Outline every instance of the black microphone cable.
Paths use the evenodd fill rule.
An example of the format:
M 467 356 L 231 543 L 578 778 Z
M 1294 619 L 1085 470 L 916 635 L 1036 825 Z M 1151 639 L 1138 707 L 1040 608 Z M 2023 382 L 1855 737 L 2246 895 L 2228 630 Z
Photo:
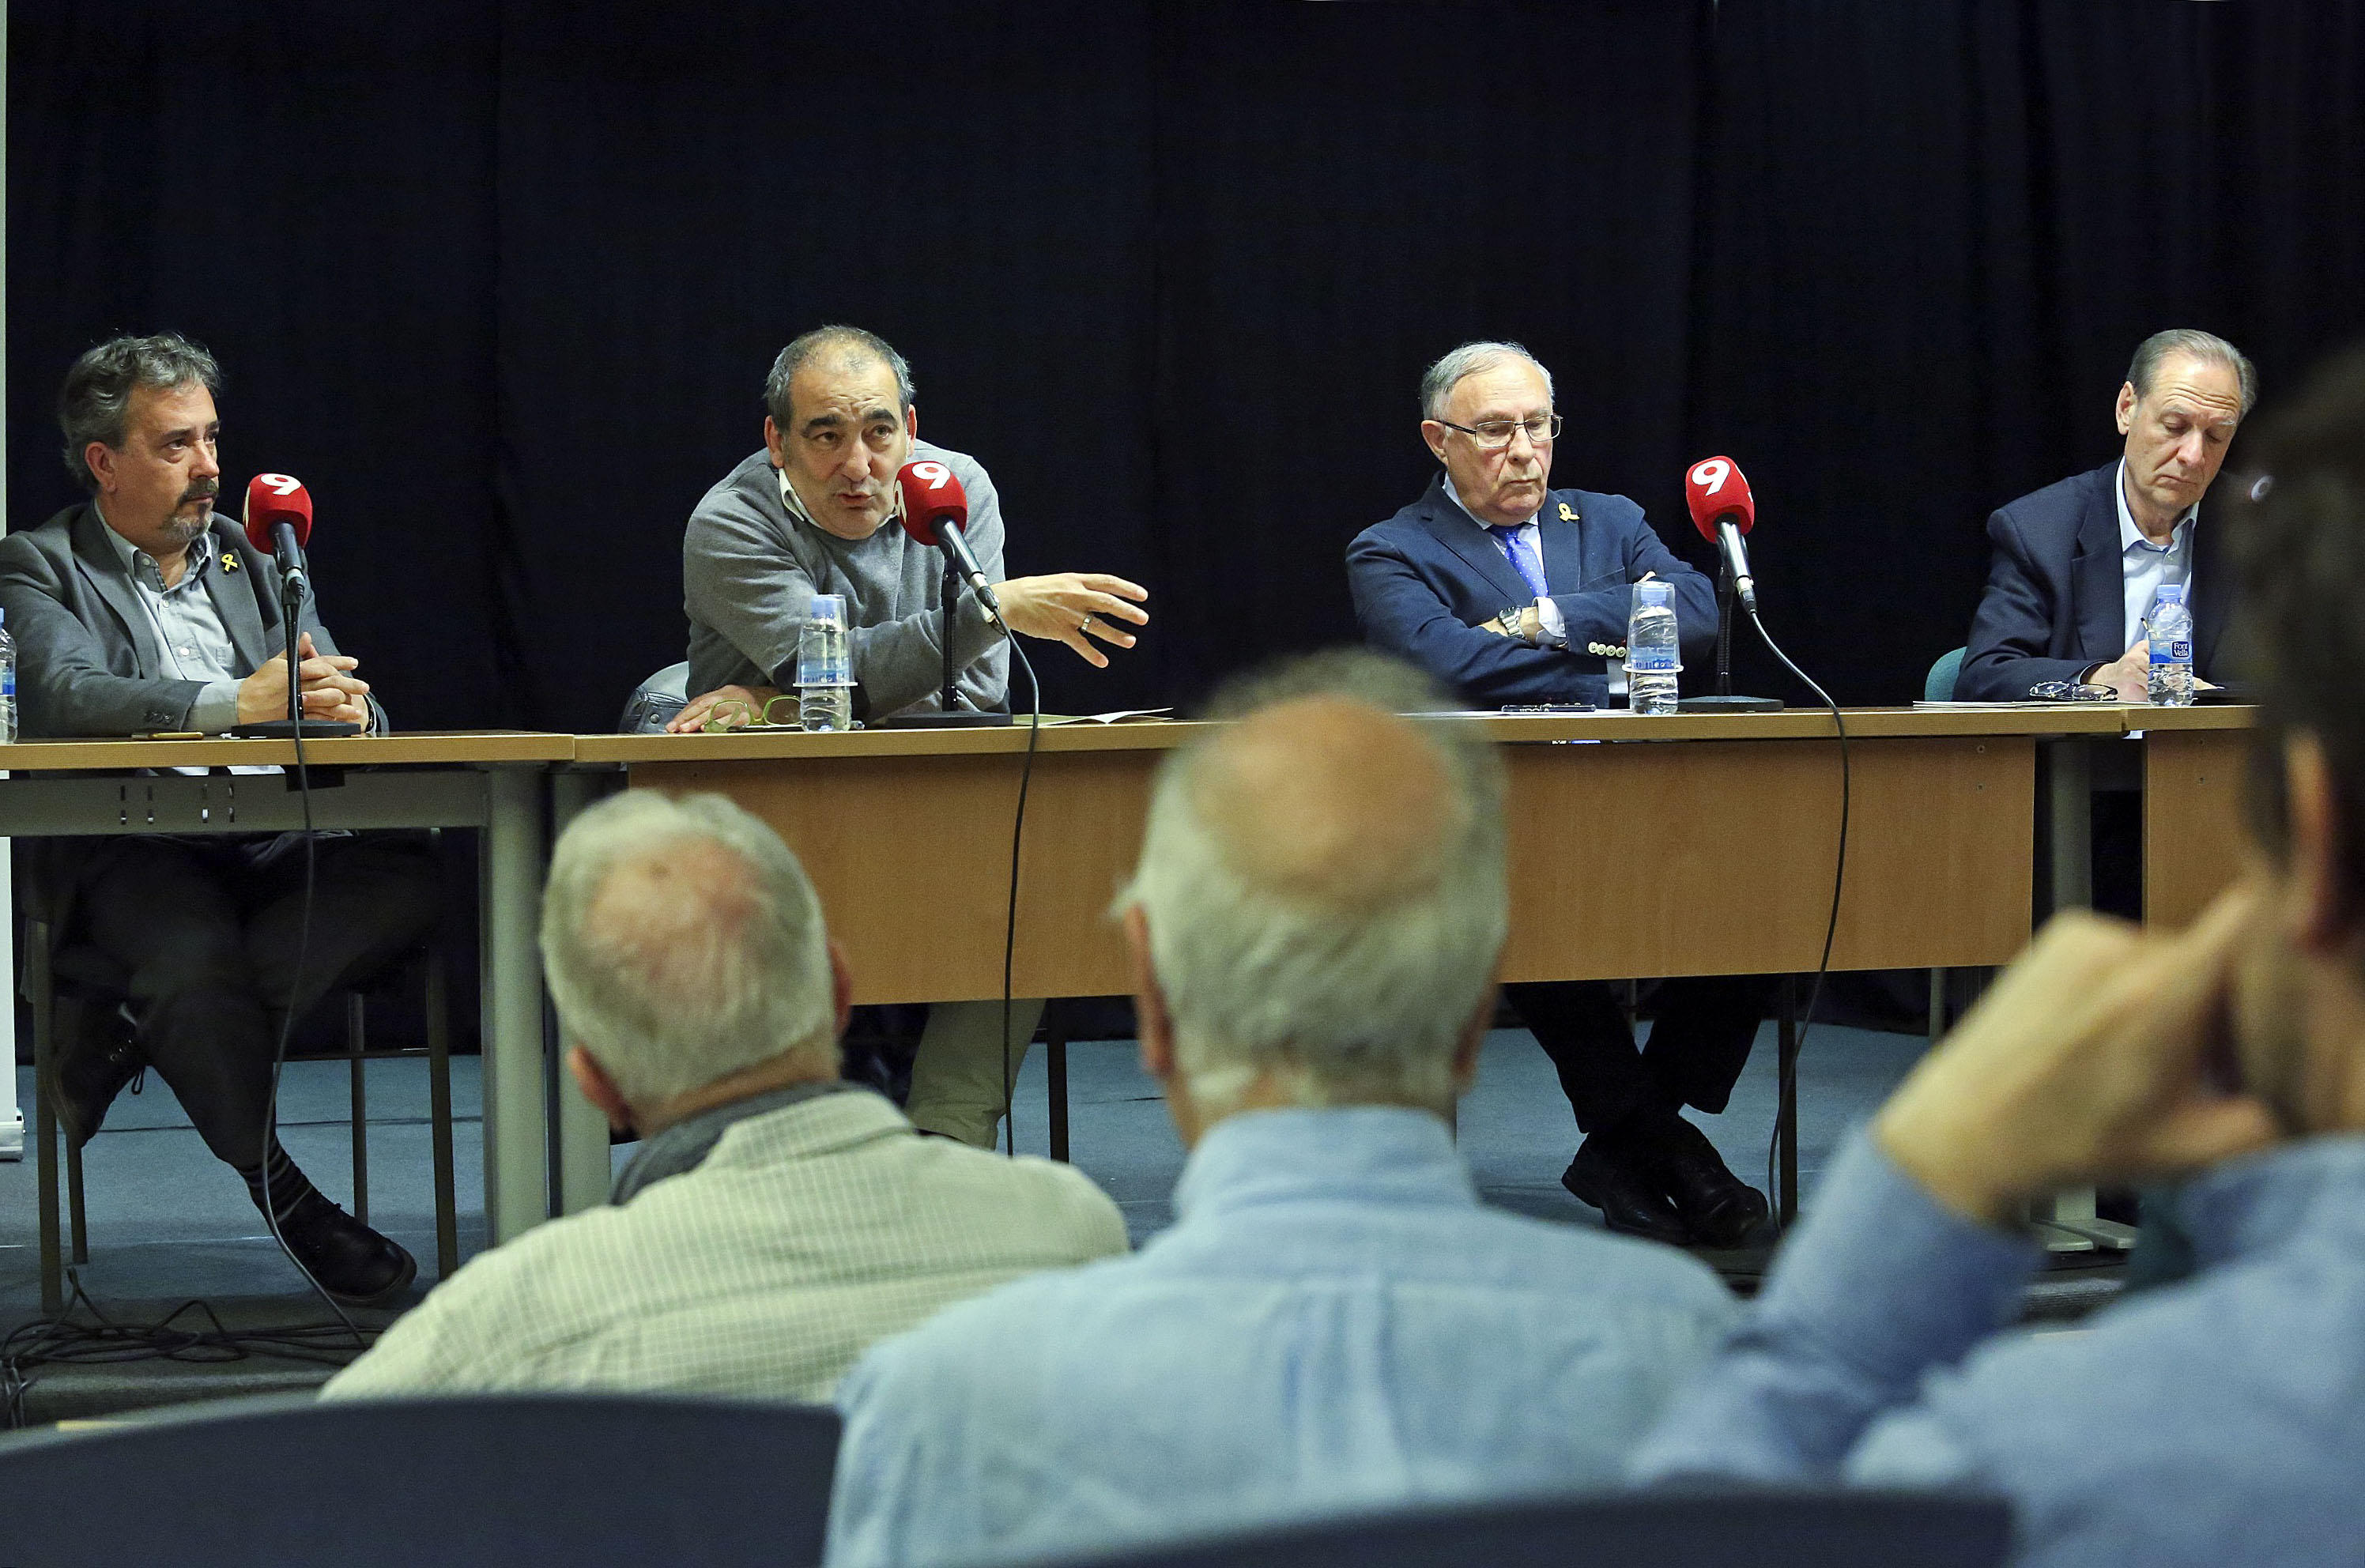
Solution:
M 1767 632 L 1755 609 L 1745 610 L 1762 641 L 1784 667 L 1817 697 L 1832 713 L 1839 744 L 1842 790 L 1838 844 L 1827 924 L 1820 959 L 1790 1059 L 1779 1064 L 1776 1123 L 1766 1155 L 1768 1190 L 1779 1196 L 1776 1175 L 1777 1156 L 1786 1119 L 1782 1109 L 1795 1102 L 1797 1062 L 1801 1057 L 1829 971 L 1844 889 L 1852 795 L 1852 773 L 1844 717 L 1837 702 L 1790 659 Z M 1795 1216 L 1777 1210 L 1777 1233 L 1785 1232 Z M 1789 1127 L 1794 1144 L 1799 1131 L 1794 1124 Z

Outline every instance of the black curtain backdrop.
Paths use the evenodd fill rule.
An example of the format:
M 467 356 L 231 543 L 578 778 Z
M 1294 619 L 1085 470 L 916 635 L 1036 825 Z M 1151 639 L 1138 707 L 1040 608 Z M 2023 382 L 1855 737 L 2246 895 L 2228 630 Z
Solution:
M 2161 325 L 2206 325 L 2253 353 L 2271 398 L 2365 324 L 2365 13 L 2349 4 L 2197 5 L 2186 0 L 1738 0 L 1347 5 L 1202 0 L 877 5 L 851 17 L 763 6 L 224 0 L 204 10 L 18 0 L 9 10 L 9 523 L 27 528 L 75 498 L 57 456 L 54 392 L 75 353 L 116 330 L 185 330 L 225 362 L 226 492 L 267 467 L 304 476 L 320 506 L 315 554 L 327 616 L 405 726 L 608 727 L 634 681 L 682 655 L 679 531 L 697 497 L 760 439 L 760 378 L 786 338 L 829 319 L 878 330 L 914 361 L 925 434 L 980 456 L 1003 490 L 1013 571 L 1110 568 L 1153 588 L 1151 634 L 1102 675 L 1052 644 L 1033 647 L 1055 711 L 1181 702 L 1273 652 L 1352 638 L 1341 547 L 1426 484 L 1414 389 L 1422 364 L 1466 336 L 1519 337 L 1552 366 L 1567 426 L 1555 479 L 1633 495 L 1699 561 L 1678 499 L 1686 459 L 1727 451 L 1756 483 L 1766 619 L 1844 700 L 1902 700 L 1965 629 L 1985 572 L 1985 512 L 2115 450 L 2108 407 L 2135 342 Z M 1745 643 L 1743 685 L 1799 698 Z

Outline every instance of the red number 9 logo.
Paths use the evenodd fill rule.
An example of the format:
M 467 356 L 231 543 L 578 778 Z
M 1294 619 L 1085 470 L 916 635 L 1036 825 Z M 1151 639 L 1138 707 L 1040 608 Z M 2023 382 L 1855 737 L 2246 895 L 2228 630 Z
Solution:
M 1706 494 L 1714 495 L 1732 472 L 1731 465 L 1722 459 L 1710 459 L 1696 465 L 1687 476 L 1693 484 L 1701 487 Z
M 910 472 L 924 481 L 930 489 L 940 489 L 952 480 L 953 476 L 946 465 L 931 460 L 911 464 Z

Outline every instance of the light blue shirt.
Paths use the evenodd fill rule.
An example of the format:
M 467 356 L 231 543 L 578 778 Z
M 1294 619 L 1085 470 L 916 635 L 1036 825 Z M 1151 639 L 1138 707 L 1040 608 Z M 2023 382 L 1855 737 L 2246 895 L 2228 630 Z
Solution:
M 2127 647 L 2145 636 L 2145 624 L 2158 588 L 2167 583 L 2183 586 L 2187 608 L 2191 604 L 2190 536 L 2197 513 L 2197 501 L 2174 523 L 2169 541 L 2166 545 L 2154 544 L 2140 530 L 2132 516 L 2125 491 L 2125 464 L 2123 458 L 2113 484 L 2123 551 L 2124 624 Z
M 1938 1204 L 1859 1131 L 1825 1180 L 1820 1201 L 1714 1366 L 1683 1398 L 1638 1459 L 1640 1478 L 1723 1477 L 1777 1483 L 1842 1479 L 1872 1485 L 1966 1484 L 1999 1492 L 2014 1504 L 2023 1568 L 2097 1568 L 2124 1564 L 2295 1568 L 2357 1563 L 2365 1551 L 2365 1137 L 2311 1138 L 2218 1170 L 2188 1185 L 2179 1202 L 2202 1266 L 2195 1277 L 2104 1311 L 2078 1334 L 1997 1333 L 2014 1317 L 2038 1252 L 2033 1242 L 1975 1225 Z
M 1326 1513 L 1581 1487 L 1617 1477 L 1635 1442 L 1732 1322 L 1733 1305 L 1712 1272 L 1682 1252 L 1575 1224 L 1548 1223 L 1483 1207 L 1442 1120 L 1414 1109 L 1371 1107 L 1242 1113 L 1210 1128 L 1189 1159 L 1175 1194 L 1178 1222 L 1133 1257 L 1030 1278 L 955 1308 L 871 1351 L 838 1387 L 846 1424 L 833 1503 L 828 1559 L 834 1565 L 981 1562 L 1092 1550 Z

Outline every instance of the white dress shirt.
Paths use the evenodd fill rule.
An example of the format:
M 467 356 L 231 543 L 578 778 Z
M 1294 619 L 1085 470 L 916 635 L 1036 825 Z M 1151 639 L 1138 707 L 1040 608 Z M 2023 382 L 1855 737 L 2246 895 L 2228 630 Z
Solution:
M 2140 530 L 2132 516 L 2125 492 L 2125 464 L 2123 458 L 2113 484 L 2123 552 L 2124 638 L 2129 647 L 2145 637 L 2145 624 L 2158 588 L 2167 583 L 2183 586 L 2186 604 L 2191 605 L 2190 535 L 2196 520 L 2198 502 L 2187 510 L 2175 524 L 2167 545 L 2154 544 Z

